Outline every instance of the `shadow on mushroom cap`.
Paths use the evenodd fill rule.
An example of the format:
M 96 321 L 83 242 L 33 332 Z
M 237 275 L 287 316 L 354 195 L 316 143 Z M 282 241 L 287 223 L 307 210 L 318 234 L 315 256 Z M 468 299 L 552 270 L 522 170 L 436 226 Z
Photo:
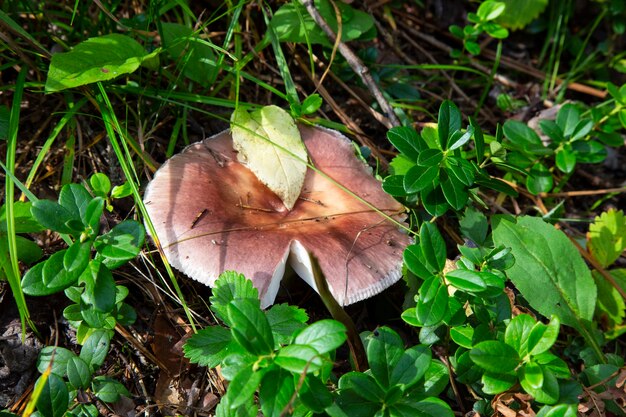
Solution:
M 308 169 L 300 198 L 291 211 L 286 210 L 281 200 L 256 178 L 254 174 L 237 161 L 230 133 L 225 131 L 192 145 L 166 162 L 158 171 L 145 192 L 144 201 L 166 256 L 171 265 L 198 281 L 211 286 L 222 271 L 235 270 L 250 278 L 258 289 L 263 307 L 273 304 L 288 260 L 299 275 L 315 289 L 307 251 L 315 255 L 328 282 L 331 292 L 340 305 L 351 304 L 377 294 L 400 279 L 403 251 L 410 239 L 392 223 L 315 171 Z M 338 132 L 317 127 L 299 126 L 300 130 L 312 164 L 331 178 L 382 211 L 397 218 L 402 218 L 402 206 L 382 190 L 381 185 L 372 175 L 370 168 L 355 156 L 351 142 Z

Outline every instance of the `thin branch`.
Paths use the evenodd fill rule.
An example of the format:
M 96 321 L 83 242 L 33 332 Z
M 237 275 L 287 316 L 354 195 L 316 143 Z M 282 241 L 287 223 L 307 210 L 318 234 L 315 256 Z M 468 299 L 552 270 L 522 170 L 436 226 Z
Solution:
M 362 80 L 379 104 L 382 110 L 390 121 L 390 125 L 385 127 L 390 128 L 394 126 L 400 126 L 401 124 L 392 107 L 385 98 L 382 92 L 370 74 L 369 70 L 344 42 L 338 42 L 338 49 L 341 54 L 346 60 L 354 72 L 359 75 Z M 322 29 L 333 43 L 337 43 L 337 36 L 315 7 L 313 0 L 302 0 L 302 3 L 318 26 Z

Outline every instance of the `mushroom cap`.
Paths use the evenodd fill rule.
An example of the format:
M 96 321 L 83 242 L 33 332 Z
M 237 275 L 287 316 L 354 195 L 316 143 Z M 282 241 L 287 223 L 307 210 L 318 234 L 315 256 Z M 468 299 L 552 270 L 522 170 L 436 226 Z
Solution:
M 170 159 L 159 169 L 146 189 L 144 201 L 161 245 L 170 264 L 194 279 L 210 286 L 224 270 L 236 270 L 252 280 L 259 291 L 263 308 L 273 303 L 288 260 L 298 274 L 316 290 L 308 253 L 316 256 L 331 292 L 340 305 L 351 304 L 379 293 L 400 279 L 403 250 L 411 241 L 396 225 L 336 185 L 333 180 L 385 213 L 399 220 L 404 218 L 402 206 L 382 190 L 380 182 L 372 176 L 370 168 L 355 155 L 355 149 L 346 137 L 335 131 L 318 127 L 298 126 L 313 165 L 332 180 L 308 168 L 300 197 L 291 211 L 287 210 L 278 196 L 261 183 L 247 167 L 238 162 L 229 130 L 192 145 Z

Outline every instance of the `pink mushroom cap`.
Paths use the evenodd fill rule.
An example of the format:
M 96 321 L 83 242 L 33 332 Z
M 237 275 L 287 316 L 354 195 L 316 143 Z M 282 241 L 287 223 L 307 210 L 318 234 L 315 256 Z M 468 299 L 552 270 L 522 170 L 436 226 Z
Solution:
M 287 210 L 280 199 L 256 178 L 246 166 L 238 162 L 229 131 L 225 131 L 188 147 L 167 161 L 157 172 L 145 191 L 144 201 L 160 243 L 170 264 L 195 280 L 211 286 L 223 271 L 234 270 L 251 279 L 259 291 L 262 306 L 267 307 L 274 302 L 288 261 L 297 274 L 317 290 L 312 274 L 309 253 L 316 257 L 328 283 L 331 292 L 340 305 L 349 305 L 377 294 L 401 279 L 402 253 L 411 240 L 398 226 L 335 184 L 339 183 L 384 213 L 400 221 L 404 218 L 403 207 L 383 190 L 367 165 L 355 155 L 355 148 L 346 137 L 335 131 L 318 127 L 298 126 L 312 165 L 327 175 L 331 180 L 309 168 L 300 197 L 291 211 Z

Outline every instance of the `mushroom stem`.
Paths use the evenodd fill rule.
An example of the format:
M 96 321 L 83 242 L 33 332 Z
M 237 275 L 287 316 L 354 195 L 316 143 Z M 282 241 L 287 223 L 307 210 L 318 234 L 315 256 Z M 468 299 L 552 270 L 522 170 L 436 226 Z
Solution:
M 315 283 L 320 296 L 324 304 L 334 319 L 344 324 L 347 330 L 347 340 L 356 371 L 363 372 L 369 368 L 365 349 L 362 342 L 355 325 L 352 319 L 338 303 L 329 290 L 326 279 L 315 256 L 309 254 Z

